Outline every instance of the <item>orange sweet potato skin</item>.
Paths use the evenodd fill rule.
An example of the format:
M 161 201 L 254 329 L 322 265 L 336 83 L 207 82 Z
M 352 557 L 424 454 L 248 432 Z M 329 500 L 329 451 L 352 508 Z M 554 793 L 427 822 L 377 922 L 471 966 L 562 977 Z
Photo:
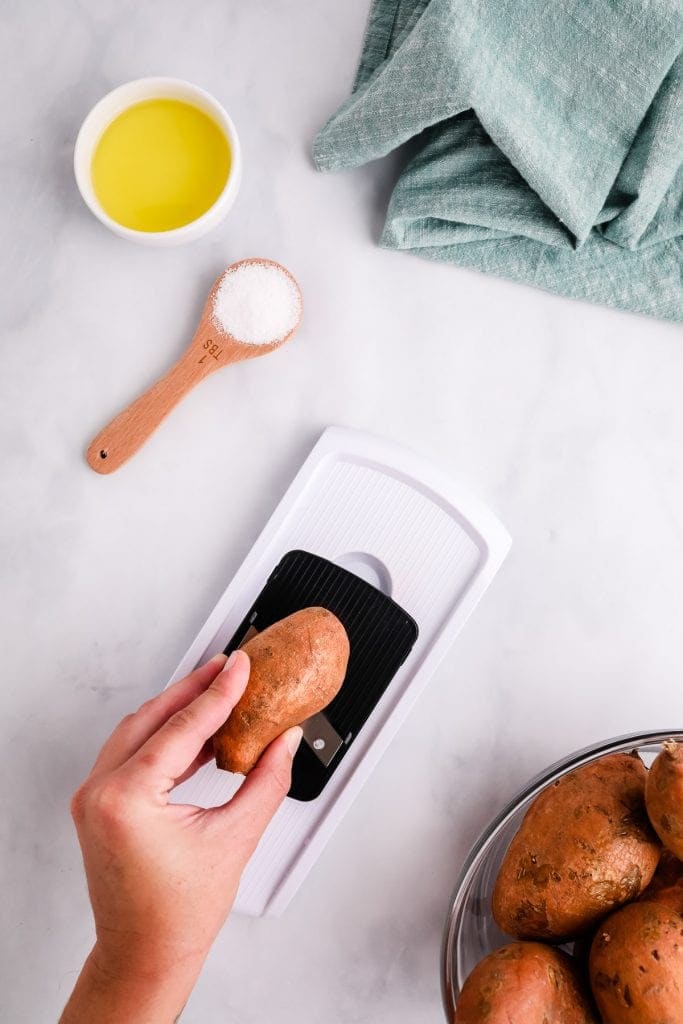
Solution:
M 342 623 L 325 608 L 309 608 L 297 612 L 262 631 L 244 645 L 243 650 L 249 655 L 251 667 L 247 688 L 229 718 L 212 738 L 217 767 L 233 772 L 247 774 L 255 765 L 264 749 L 280 734 L 321 710 L 337 695 L 345 677 L 349 654 L 349 642 Z
M 670 741 L 663 745 L 663 750 L 656 758 L 649 772 L 646 790 L 646 807 L 653 826 L 665 846 L 679 859 L 683 859 L 683 744 Z
M 680 1024 L 683 1020 L 683 914 L 683 890 L 678 889 L 678 911 L 670 898 L 660 901 L 655 897 L 630 904 L 611 915 L 599 928 L 593 942 L 590 957 L 590 973 L 591 987 L 604 1024 Z
M 477 965 L 467 979 L 457 1003 L 454 1024 L 597 1024 L 597 1020 L 577 968 L 570 957 L 561 951 L 539 943 L 517 942 L 505 946 L 489 955 Z
M 612 754 L 574 770 L 541 792 L 529 809 L 506 854 L 494 888 L 492 904 L 494 918 L 503 931 L 518 938 L 559 941 L 577 937 L 594 926 L 615 908 L 637 897 L 650 882 L 660 858 L 661 848 L 646 816 L 644 798 L 647 771 L 637 754 Z
M 678 913 L 683 913 L 683 863 L 665 849 L 656 872 L 650 884 L 640 897 L 640 901 L 653 901 L 665 904 Z

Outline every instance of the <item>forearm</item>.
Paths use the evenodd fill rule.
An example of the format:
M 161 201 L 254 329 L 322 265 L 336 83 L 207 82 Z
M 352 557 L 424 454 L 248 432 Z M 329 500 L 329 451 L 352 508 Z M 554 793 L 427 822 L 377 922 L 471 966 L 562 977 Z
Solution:
M 176 1024 L 201 970 L 202 961 L 176 965 L 164 974 L 132 974 L 104 961 L 95 945 L 86 961 L 68 1003 L 63 1012 L 59 1024 L 85 1024 L 90 1021 L 99 1024 L 161 1024 Z

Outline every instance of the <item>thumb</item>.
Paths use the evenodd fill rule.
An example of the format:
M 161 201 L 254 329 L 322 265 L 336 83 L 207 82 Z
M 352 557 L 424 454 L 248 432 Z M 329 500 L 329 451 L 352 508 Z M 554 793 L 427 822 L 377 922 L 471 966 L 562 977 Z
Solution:
M 213 815 L 229 820 L 230 830 L 244 843 L 246 855 L 251 856 L 267 826 L 285 798 L 291 785 L 291 772 L 293 759 L 299 747 L 303 733 L 299 726 L 294 726 L 281 735 L 268 746 L 234 797 L 226 804 L 214 810 Z

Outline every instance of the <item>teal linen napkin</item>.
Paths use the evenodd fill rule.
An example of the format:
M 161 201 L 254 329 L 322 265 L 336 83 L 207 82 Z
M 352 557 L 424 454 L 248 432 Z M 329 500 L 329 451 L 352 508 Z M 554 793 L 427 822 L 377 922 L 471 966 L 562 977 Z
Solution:
M 374 0 L 353 94 L 324 127 L 314 143 L 313 156 L 319 169 L 334 170 L 362 165 L 413 139 L 411 154 L 392 195 L 381 244 L 537 285 L 570 296 L 678 321 L 683 320 L 683 1 L 671 0 Z

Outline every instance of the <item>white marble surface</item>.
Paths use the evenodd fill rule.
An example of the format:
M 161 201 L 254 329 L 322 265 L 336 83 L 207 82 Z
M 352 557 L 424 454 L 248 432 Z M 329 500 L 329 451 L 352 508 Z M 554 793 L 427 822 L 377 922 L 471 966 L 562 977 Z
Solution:
M 375 243 L 395 166 L 392 160 L 341 176 L 318 176 L 307 157 L 313 133 L 349 89 L 366 15 L 366 1 L 215 2 L 28 0 L 4 12 L 2 134 L 1 523 L 2 735 L 5 764 L 0 821 L 4 885 L 0 1019 L 12 1024 L 54 1021 L 91 942 L 91 921 L 67 800 L 118 718 L 159 688 L 171 672 L 321 429 L 330 422 L 362 427 L 408 443 L 463 480 L 495 509 L 513 534 L 514 548 L 503 571 L 284 918 L 265 922 L 233 918 L 221 934 L 185 1014 L 186 1022 L 397 1024 L 440 1020 L 438 944 L 450 889 L 467 849 L 489 817 L 533 772 L 577 746 L 634 729 L 681 726 L 683 507 L 683 336 L 674 326 L 587 305 L 377 248 Z M 159 72 L 189 78 L 215 92 L 234 117 L 244 145 L 245 177 L 238 203 L 220 230 L 188 248 L 140 249 L 107 233 L 82 206 L 70 170 L 72 147 L 81 118 L 100 95 L 124 80 Z M 110 479 L 93 475 L 81 457 L 88 439 L 183 349 L 210 281 L 226 263 L 251 253 L 272 256 L 292 267 L 306 295 L 306 321 L 295 344 L 273 357 L 221 372 L 190 397 L 136 459 Z

